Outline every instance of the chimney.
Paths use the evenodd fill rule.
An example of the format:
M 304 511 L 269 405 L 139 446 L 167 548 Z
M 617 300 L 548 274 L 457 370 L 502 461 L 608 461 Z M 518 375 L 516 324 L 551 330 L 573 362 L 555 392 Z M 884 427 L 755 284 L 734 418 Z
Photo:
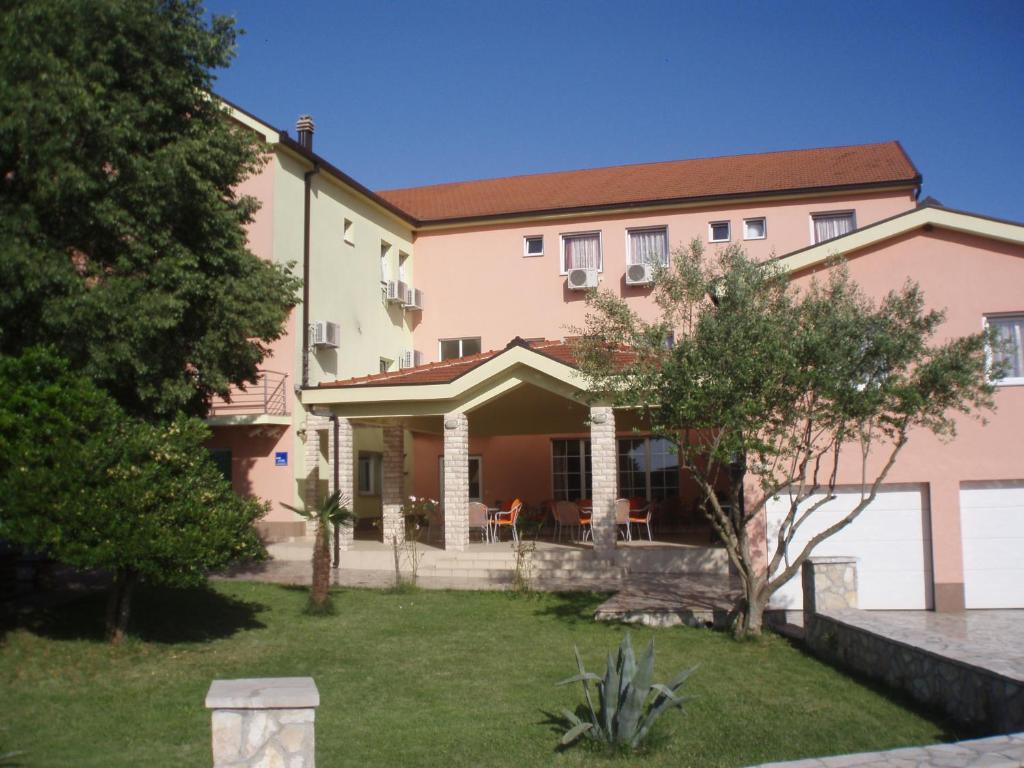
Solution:
M 299 117 L 296 123 L 296 128 L 299 144 L 306 149 L 312 151 L 314 127 L 312 116 L 305 114 Z

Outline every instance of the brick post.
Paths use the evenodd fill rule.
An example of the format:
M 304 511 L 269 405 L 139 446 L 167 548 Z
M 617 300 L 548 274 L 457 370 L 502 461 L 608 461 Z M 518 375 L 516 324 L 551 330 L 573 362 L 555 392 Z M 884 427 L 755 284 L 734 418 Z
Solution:
M 404 479 L 404 429 L 400 426 L 384 426 L 383 431 L 383 443 L 384 449 L 382 475 L 382 528 L 383 542 L 390 544 L 394 538 L 400 543 L 404 542 L 405 528 L 401 508 L 405 498 Z
M 610 407 L 595 406 L 590 408 L 593 502 L 592 527 L 595 554 L 601 559 L 612 559 L 616 544 L 615 502 L 618 495 L 617 478 L 617 451 L 614 410 Z
M 204 703 L 211 712 L 213 768 L 260 768 L 271 766 L 294 768 L 315 768 L 315 738 L 314 727 L 315 709 L 319 704 L 319 694 L 312 678 L 262 678 L 212 681 Z
M 469 543 L 468 511 L 469 495 L 469 432 L 467 415 L 460 413 L 445 414 L 443 421 L 444 433 L 444 516 L 445 550 L 464 551 Z
M 303 498 L 305 507 L 309 509 L 317 506 L 321 498 L 320 489 L 321 480 L 327 479 L 330 483 L 331 473 L 328 473 L 328 478 L 321 478 L 319 470 L 321 452 L 320 447 L 321 435 L 329 430 L 330 422 L 329 418 L 308 412 L 306 419 L 305 434 L 306 432 L 304 458 L 305 478 Z M 306 527 L 306 535 L 310 536 L 315 535 L 315 523 L 307 520 Z M 328 456 L 330 459 L 331 445 L 332 441 L 328 440 Z

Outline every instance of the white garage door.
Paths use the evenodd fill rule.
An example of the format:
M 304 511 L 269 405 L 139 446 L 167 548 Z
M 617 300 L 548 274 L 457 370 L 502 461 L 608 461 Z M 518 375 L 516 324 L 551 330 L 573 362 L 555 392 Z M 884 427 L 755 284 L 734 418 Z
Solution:
M 866 609 L 927 609 L 933 606 L 930 519 L 926 493 L 920 485 L 890 485 L 880 491 L 871 505 L 861 512 L 854 522 L 818 545 L 813 556 L 852 556 L 858 558 L 858 587 L 859 607 Z M 860 500 L 860 490 L 837 488 L 837 498 L 813 513 L 801 527 L 789 551 L 799 553 L 808 539 L 848 514 Z M 798 574 L 773 597 L 772 606 L 796 609 L 802 607 L 801 578 Z M 769 549 L 772 554 L 778 528 L 788 509 L 788 499 L 784 496 L 768 504 Z
M 967 608 L 1024 608 L 1024 481 L 965 484 L 960 491 L 961 530 L 963 547 L 965 602 Z

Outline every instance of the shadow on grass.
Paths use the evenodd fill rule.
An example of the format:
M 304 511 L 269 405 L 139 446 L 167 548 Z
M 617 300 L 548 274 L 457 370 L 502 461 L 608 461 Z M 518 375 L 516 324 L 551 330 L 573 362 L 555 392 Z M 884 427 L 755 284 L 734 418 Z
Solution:
M 549 594 L 549 598 L 540 605 L 534 613 L 539 616 L 550 616 L 571 624 L 582 623 L 593 623 L 595 610 L 609 597 L 611 593 L 577 592 L 558 592 Z
M 133 608 L 129 625 L 129 635 L 143 641 L 167 644 L 205 642 L 229 637 L 241 631 L 264 628 L 264 624 L 256 617 L 267 608 L 263 604 L 236 599 L 205 587 L 186 589 L 140 586 L 133 597 Z M 81 639 L 103 641 L 106 637 L 104 624 L 107 592 L 92 593 L 57 604 L 39 607 L 27 607 L 6 618 L 7 629 L 20 627 L 40 636 L 61 640 Z

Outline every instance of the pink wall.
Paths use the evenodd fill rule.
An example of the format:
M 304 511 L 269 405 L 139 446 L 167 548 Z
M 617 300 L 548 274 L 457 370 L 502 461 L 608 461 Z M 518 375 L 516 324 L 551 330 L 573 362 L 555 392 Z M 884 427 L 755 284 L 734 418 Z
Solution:
M 763 259 L 807 246 L 811 241 L 810 213 L 854 209 L 859 227 L 910 209 L 914 203 L 909 193 L 876 193 L 821 202 L 786 201 L 595 218 L 581 218 L 555 222 L 499 225 L 421 233 L 416 238 L 416 286 L 425 291 L 426 307 L 414 332 L 415 344 L 428 361 L 438 360 L 438 338 L 481 336 L 484 350 L 503 347 L 513 336 L 559 338 L 568 334 L 568 326 L 582 325 L 585 313 L 584 292 L 569 291 L 560 272 L 560 233 L 601 230 L 604 261 L 602 285 L 634 300 L 633 305 L 644 317 L 654 317 L 654 308 L 649 289 L 624 285 L 627 228 L 667 225 L 670 249 L 700 237 L 706 240 L 708 221 L 728 219 L 732 222 L 732 242 L 740 242 L 752 256 Z M 763 240 L 742 241 L 743 218 L 766 217 L 767 237 Z M 523 257 L 523 236 L 544 235 L 544 254 L 540 257 Z M 711 253 L 721 246 L 716 244 L 707 246 Z
M 207 444 L 209 448 L 224 448 L 232 450 L 232 485 L 237 494 L 253 496 L 271 503 L 271 509 L 263 521 L 270 522 L 296 520 L 295 514 L 281 507 L 281 502 L 291 503 L 294 496 L 293 474 L 296 457 L 292 449 L 292 431 L 290 427 L 258 427 L 232 426 L 213 428 L 213 436 Z M 288 451 L 288 466 L 281 467 L 275 466 L 274 454 L 279 451 Z
M 929 307 L 946 308 L 947 318 L 936 341 L 979 332 L 985 314 L 1024 311 L 1024 248 L 943 230 L 918 231 L 853 255 L 849 263 L 851 275 L 870 295 L 880 296 L 911 278 L 920 284 Z M 1024 386 L 1004 386 L 996 394 L 997 412 L 988 415 L 988 425 L 967 417 L 959 418 L 957 439 L 946 444 L 925 431 L 914 433 L 886 481 L 929 484 L 937 605 L 941 599 L 941 586 L 963 584 L 962 546 L 960 536 L 959 487 L 964 481 L 1024 479 L 1024 460 L 1021 449 L 1024 426 Z M 840 482 L 856 482 L 855 461 L 849 461 L 840 475 Z M 883 459 L 879 451 L 870 463 L 875 470 Z M 806 282 L 810 275 L 805 273 L 796 282 Z

